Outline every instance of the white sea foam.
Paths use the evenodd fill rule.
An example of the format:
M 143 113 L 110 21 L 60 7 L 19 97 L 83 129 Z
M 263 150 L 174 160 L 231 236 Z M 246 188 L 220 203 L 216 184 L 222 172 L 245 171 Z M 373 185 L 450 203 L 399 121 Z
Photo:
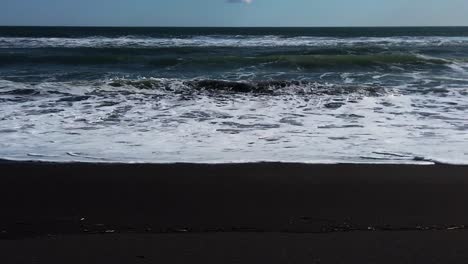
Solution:
M 103 48 L 115 47 L 120 48 L 124 47 L 133 48 L 182 47 L 271 47 L 278 46 L 291 47 L 298 46 L 321 47 L 329 47 L 340 46 L 344 47 L 375 46 L 385 47 L 402 46 L 407 46 L 422 47 L 429 46 L 433 47 L 450 46 L 463 46 L 468 44 L 468 37 L 388 37 L 384 38 L 378 37 L 341 38 L 327 37 L 292 37 L 270 36 L 200 36 L 181 38 L 158 38 L 131 36 L 112 38 L 95 36 L 97 37 L 75 38 L 39 38 L 17 37 L 0 37 L 0 48 L 48 48 L 52 47 L 65 48 L 78 48 L 82 47 Z
M 194 93 L 188 95 L 173 92 L 178 89 L 188 89 L 181 80 L 154 79 L 175 86 L 170 91 L 154 89 L 139 89 L 131 85 L 116 87 L 110 86 L 111 80 L 94 83 L 54 83 L 26 84 L 0 80 L 0 128 L 9 128 L 0 133 L 0 157 L 24 160 L 31 159 L 62 161 L 73 160 L 99 162 L 207 162 L 211 163 L 269 161 L 318 163 L 323 162 L 420 163 L 425 164 L 440 161 L 447 163 L 468 163 L 468 126 L 466 115 L 468 108 L 468 99 L 460 93 L 467 93 L 467 88 L 459 87 L 442 95 L 422 92 L 400 93 L 409 87 L 401 86 L 385 94 L 365 97 L 361 94 L 325 94 L 306 96 L 301 93 L 261 94 L 253 95 L 249 93 L 219 94 Z M 14 94 L 19 89 L 38 90 L 40 94 Z M 326 107 L 331 103 L 338 103 L 336 107 Z

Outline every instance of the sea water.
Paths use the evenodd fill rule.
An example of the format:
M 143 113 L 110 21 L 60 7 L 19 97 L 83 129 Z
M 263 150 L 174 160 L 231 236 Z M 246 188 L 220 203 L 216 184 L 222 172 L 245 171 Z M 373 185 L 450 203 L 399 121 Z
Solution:
M 209 163 L 273 161 L 319 163 L 439 163 L 468 164 L 468 27 L 438 28 L 108 28 L 0 27 L 0 158 L 22 160 L 113 162 L 205 162 Z

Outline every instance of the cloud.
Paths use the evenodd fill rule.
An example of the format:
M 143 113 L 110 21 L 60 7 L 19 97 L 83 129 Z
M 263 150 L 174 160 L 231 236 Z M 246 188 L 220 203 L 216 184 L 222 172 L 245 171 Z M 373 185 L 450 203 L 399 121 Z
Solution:
M 252 0 L 227 0 L 228 3 L 239 3 L 250 4 L 254 1 Z

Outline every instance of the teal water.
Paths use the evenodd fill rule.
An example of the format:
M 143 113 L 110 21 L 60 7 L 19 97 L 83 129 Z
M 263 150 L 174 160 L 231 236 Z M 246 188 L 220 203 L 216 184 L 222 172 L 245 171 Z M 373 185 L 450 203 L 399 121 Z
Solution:
M 87 160 L 166 162 L 177 161 L 206 162 L 253 161 L 263 160 L 313 162 L 408 162 L 434 159 L 458 163 L 468 162 L 467 114 L 468 108 L 468 27 L 386 28 L 91 28 L 45 27 L 0 27 L 0 148 L 0 156 L 18 159 Z

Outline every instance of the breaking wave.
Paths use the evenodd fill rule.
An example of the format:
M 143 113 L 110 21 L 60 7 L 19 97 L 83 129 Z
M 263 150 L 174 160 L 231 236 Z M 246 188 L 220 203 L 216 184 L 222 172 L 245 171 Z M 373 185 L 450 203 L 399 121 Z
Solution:
M 253 81 L 249 82 L 245 81 L 238 82 L 234 81 L 218 80 L 186 80 L 154 79 L 129 80 L 122 79 L 110 81 L 108 85 L 112 87 L 131 87 L 139 89 L 160 90 L 169 91 L 179 93 L 206 92 L 248 93 L 271 94 L 271 95 L 286 94 L 319 95 L 338 95 L 359 94 L 365 96 L 378 96 L 387 93 L 386 89 L 382 87 L 361 85 L 357 86 L 347 85 L 337 85 L 322 83 L 303 81 Z
M 176 38 L 131 36 L 119 37 L 98 37 L 70 38 L 54 38 L 44 37 L 40 38 L 22 37 L 0 37 L 0 48 L 81 48 L 85 47 L 100 48 L 121 48 L 125 47 L 132 48 L 178 47 L 276 47 L 280 46 L 287 47 L 302 47 L 341 46 L 345 47 L 364 46 L 371 45 L 385 47 L 410 46 L 424 47 L 437 46 L 462 46 L 468 44 L 468 37 L 441 37 L 437 36 L 415 37 L 368 37 L 346 38 L 305 36 L 288 37 L 276 36 L 204 36 L 182 37 Z
M 0 27 L 0 158 L 25 159 L 43 159 L 56 161 L 129 162 L 203 162 L 268 161 L 309 162 L 325 161 L 340 162 L 432 162 L 440 160 L 456 163 L 466 163 L 468 159 L 467 119 L 468 105 L 468 28 L 210 28 L 58 28 Z

